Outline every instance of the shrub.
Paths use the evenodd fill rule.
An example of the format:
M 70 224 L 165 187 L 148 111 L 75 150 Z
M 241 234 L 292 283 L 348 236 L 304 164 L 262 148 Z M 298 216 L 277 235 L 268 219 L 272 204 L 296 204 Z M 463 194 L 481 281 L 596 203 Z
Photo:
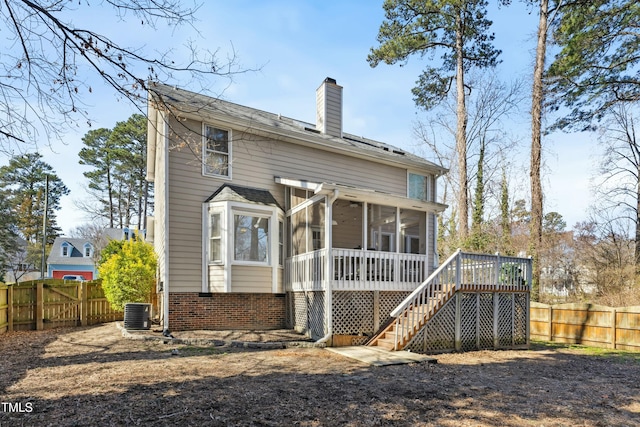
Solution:
M 141 240 L 129 240 L 121 244 L 121 248 L 112 252 L 109 257 L 104 257 L 98 268 L 106 298 L 114 309 L 124 310 L 125 303 L 148 302 L 155 283 L 157 260 L 152 246 Z

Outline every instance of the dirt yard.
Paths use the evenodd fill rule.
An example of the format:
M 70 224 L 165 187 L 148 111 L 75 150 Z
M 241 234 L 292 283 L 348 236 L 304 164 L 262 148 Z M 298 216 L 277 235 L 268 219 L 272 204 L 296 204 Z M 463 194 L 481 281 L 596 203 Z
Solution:
M 640 426 L 640 355 L 588 350 L 570 347 L 534 345 L 530 351 L 487 351 L 436 356 L 439 362 L 374 368 L 319 348 L 255 350 L 232 347 L 202 347 L 165 344 L 161 342 L 125 339 L 113 323 L 94 327 L 0 334 L 0 426 L 114 426 L 133 425 L 156 426 L 374 426 L 378 425 L 481 426 Z

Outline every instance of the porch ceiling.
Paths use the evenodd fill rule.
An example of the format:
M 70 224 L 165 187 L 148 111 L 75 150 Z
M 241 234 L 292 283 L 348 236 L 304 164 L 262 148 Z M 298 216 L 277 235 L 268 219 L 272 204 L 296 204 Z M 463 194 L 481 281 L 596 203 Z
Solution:
M 314 191 L 315 194 L 326 195 L 331 195 L 337 190 L 339 199 L 349 200 L 403 208 L 427 212 L 431 212 L 440 213 L 446 209 L 449 205 L 432 202 L 428 202 L 365 188 L 325 182 L 319 183 L 303 180 L 290 178 L 274 177 L 277 183 L 292 187 Z

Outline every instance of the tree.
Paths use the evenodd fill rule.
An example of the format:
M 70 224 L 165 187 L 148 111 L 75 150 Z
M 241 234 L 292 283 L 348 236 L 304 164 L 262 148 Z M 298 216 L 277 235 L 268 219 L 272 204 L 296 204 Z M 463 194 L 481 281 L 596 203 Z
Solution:
M 152 246 L 140 239 L 132 239 L 125 241 L 112 241 L 103 252 L 103 260 L 98 267 L 105 295 L 113 309 L 124 310 L 125 303 L 148 302 L 154 287 L 157 263 L 155 253 Z
M 8 202 L 4 194 L 0 193 L 0 273 L 4 272 L 6 268 L 10 268 L 11 263 L 19 251 L 18 242 L 18 236 L 15 227 L 15 218 Z
M 68 14 L 83 13 L 99 13 L 102 20 L 112 16 L 119 22 L 132 17 L 143 29 L 170 31 L 185 25 L 193 25 L 197 18 L 197 6 L 189 8 L 174 0 L 113 0 L 98 4 L 65 0 L 45 3 L 22 0 L 6 0 L 0 6 L 3 27 L 0 87 L 0 151 L 10 152 L 17 147 L 23 151 L 38 138 L 39 132 L 44 132 L 47 140 L 61 137 L 63 131 L 81 120 L 91 122 L 84 100 L 93 92 L 89 77 L 93 75 L 123 98 L 135 104 L 144 113 L 143 103 L 148 91 L 153 91 L 153 81 L 169 82 L 176 75 L 187 75 L 202 82 L 203 89 L 211 85 L 205 78 L 230 77 L 244 71 L 238 68 L 234 54 L 229 55 L 225 61 L 220 62 L 215 52 L 198 50 L 192 43 L 177 52 L 158 52 L 156 56 L 147 56 L 141 48 L 122 46 L 109 35 L 72 23 Z M 180 59 L 186 53 L 189 58 Z
M 603 146 L 603 154 L 600 161 L 600 167 L 596 178 L 597 198 L 596 211 L 609 211 L 608 216 L 615 220 L 629 221 L 632 226 L 632 232 L 635 237 L 634 254 L 635 273 L 640 276 L 640 142 L 636 133 L 637 120 L 631 107 L 625 104 L 620 104 L 610 109 L 601 132 L 600 141 Z
M 56 212 L 60 207 L 60 197 L 69 194 L 69 190 L 55 173 L 52 167 L 42 160 L 42 155 L 38 153 L 31 153 L 11 158 L 8 165 L 0 167 L 0 191 L 5 197 L 15 218 L 16 231 L 30 244 L 41 243 L 43 218 L 45 209 L 45 196 L 47 200 L 47 243 L 52 244 L 55 238 L 62 231 L 57 225 Z
M 492 47 L 493 35 L 489 31 L 491 23 L 486 17 L 487 0 L 386 0 L 383 6 L 386 20 L 381 24 L 377 39 L 380 44 L 379 48 L 372 48 L 367 60 L 372 67 L 376 67 L 381 61 L 390 64 L 405 62 L 414 54 L 435 56 L 436 52 L 442 52 L 440 66 L 430 66 L 421 74 L 413 91 L 415 103 L 428 111 L 445 99 L 455 81 L 457 108 L 456 148 L 461 189 L 458 195 L 458 210 L 459 232 L 462 238 L 466 238 L 468 231 L 468 196 L 466 127 L 467 121 L 465 72 L 474 67 L 483 68 L 495 66 L 500 52 Z
M 139 114 L 134 114 L 126 121 L 117 123 L 112 130 L 102 128 L 89 131 L 83 138 L 84 147 L 80 152 L 80 164 L 94 166 L 93 170 L 83 172 L 89 180 L 88 192 L 93 200 L 99 200 L 97 207 L 94 202 L 77 202 L 80 208 L 97 217 L 106 219 L 110 227 L 129 227 L 133 222 L 143 229 L 152 190 L 146 180 L 146 147 L 147 121 L 145 117 Z
M 501 184 L 500 209 L 500 234 L 501 238 L 498 247 L 498 251 L 507 255 L 513 255 L 511 239 L 511 221 L 509 213 L 509 190 L 506 172 L 503 168 Z
M 479 76 L 472 76 L 470 80 L 476 89 L 468 95 L 467 154 L 470 161 L 477 157 L 476 167 L 470 164 L 467 176 L 470 184 L 475 183 L 475 191 L 472 203 L 472 222 L 471 233 L 468 239 L 463 239 L 454 227 L 448 232 L 446 245 L 455 249 L 461 246 L 475 251 L 500 250 L 500 244 L 494 239 L 499 231 L 493 229 L 493 220 L 499 210 L 499 197 L 501 185 L 500 171 L 506 171 L 513 157 L 512 153 L 518 143 L 518 138 L 505 131 L 507 120 L 517 113 L 523 99 L 522 84 L 519 80 L 508 83 L 500 81 L 494 73 L 487 73 Z M 415 135 L 429 148 L 429 152 L 441 164 L 451 163 L 455 156 L 455 143 L 450 143 L 451 139 L 455 139 L 456 125 L 450 117 L 455 116 L 456 102 L 451 95 L 434 116 L 427 121 L 419 121 L 414 130 Z M 443 178 L 444 189 L 442 193 L 444 204 L 457 199 L 457 195 L 460 190 L 458 168 L 454 165 Z
M 640 4 L 635 0 L 575 0 L 563 5 L 561 18 L 553 24 L 553 33 L 554 41 L 560 48 L 547 72 L 549 83 L 555 106 L 569 108 L 569 113 L 557 122 L 556 126 L 563 129 L 591 129 L 595 121 L 602 119 L 612 106 L 621 103 L 637 103 L 640 99 L 640 34 L 638 30 L 640 23 Z

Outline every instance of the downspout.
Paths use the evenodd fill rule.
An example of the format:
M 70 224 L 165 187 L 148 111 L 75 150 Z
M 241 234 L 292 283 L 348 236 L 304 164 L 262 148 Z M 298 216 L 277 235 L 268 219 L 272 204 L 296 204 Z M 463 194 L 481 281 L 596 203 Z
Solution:
M 325 240 L 327 245 L 326 249 L 327 253 L 325 271 L 326 269 L 326 287 L 325 310 L 327 317 L 327 334 L 315 343 L 325 343 L 330 340 L 333 334 L 332 319 L 332 291 L 331 287 L 333 274 L 332 249 L 332 229 L 333 221 L 332 206 L 339 196 L 339 190 L 334 188 L 332 196 L 327 199 L 327 205 L 325 215 Z

